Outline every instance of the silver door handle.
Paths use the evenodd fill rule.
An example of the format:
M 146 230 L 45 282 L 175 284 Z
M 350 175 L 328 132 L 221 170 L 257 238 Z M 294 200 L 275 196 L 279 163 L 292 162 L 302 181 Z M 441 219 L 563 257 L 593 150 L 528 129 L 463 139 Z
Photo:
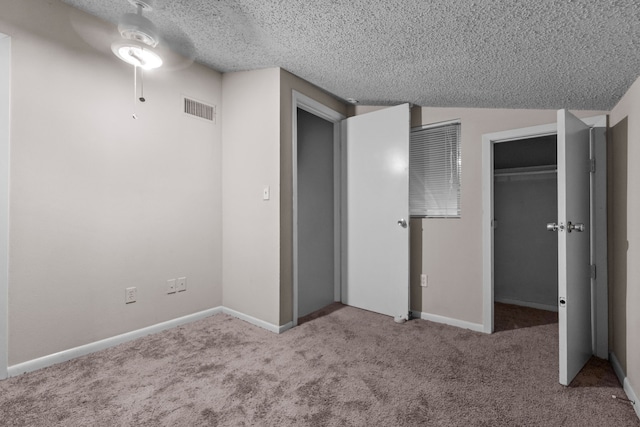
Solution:
M 398 225 L 399 225 L 403 228 L 407 228 L 408 225 L 406 220 L 405 219 L 401 219 L 397 221 Z
M 570 222 L 568 222 L 567 225 L 567 231 L 570 232 L 572 231 L 583 232 L 585 231 L 585 227 L 583 223 L 579 223 L 573 224 Z
M 562 223 L 558 225 L 559 224 L 553 223 L 547 223 L 546 227 L 548 231 L 559 231 L 557 230 L 563 231 L 565 227 Z

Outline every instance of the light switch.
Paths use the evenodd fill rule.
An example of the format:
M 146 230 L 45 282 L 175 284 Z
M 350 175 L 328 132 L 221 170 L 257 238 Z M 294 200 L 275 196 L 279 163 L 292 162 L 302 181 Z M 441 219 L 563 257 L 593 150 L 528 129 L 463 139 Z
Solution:
M 263 190 L 263 200 L 269 200 L 270 198 L 270 188 L 269 186 L 265 186 Z

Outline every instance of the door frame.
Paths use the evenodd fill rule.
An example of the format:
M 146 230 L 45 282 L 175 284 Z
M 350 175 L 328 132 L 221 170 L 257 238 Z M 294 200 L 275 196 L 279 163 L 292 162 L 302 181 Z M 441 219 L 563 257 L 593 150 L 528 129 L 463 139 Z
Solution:
M 0 379 L 8 378 L 8 302 L 9 280 L 9 187 L 10 155 L 10 129 L 11 93 L 11 38 L 4 34 L 0 33 L 0 97 L 1 101 L 0 106 L 0 147 Z
M 298 148 L 298 137 L 297 110 L 301 109 L 333 124 L 334 182 L 334 301 L 341 302 L 342 254 L 342 211 L 341 207 L 342 199 L 342 156 L 341 123 L 346 117 L 342 114 L 307 96 L 293 89 L 292 94 L 292 169 L 293 183 L 292 187 L 293 199 L 293 299 L 293 326 L 298 326 L 298 311 L 299 283 L 298 276 L 299 272 L 298 259 L 298 166 L 297 158 Z
M 494 329 L 494 236 L 493 229 L 494 207 L 494 185 L 493 148 L 494 144 L 546 136 L 557 134 L 557 123 L 547 124 L 487 134 L 482 135 L 482 202 L 483 214 L 482 219 L 483 307 L 483 332 L 490 334 Z M 593 319 L 592 330 L 594 354 L 601 358 L 608 359 L 608 314 L 606 220 L 606 155 L 605 132 L 595 132 L 596 140 L 594 152 L 597 165 L 596 173 L 592 180 L 592 192 L 596 197 L 592 204 L 592 215 L 596 213 L 592 226 L 596 239 L 593 243 L 592 261 L 598 266 L 597 278 L 592 280 L 592 307 Z M 607 115 L 599 116 L 580 119 L 594 129 L 607 128 Z

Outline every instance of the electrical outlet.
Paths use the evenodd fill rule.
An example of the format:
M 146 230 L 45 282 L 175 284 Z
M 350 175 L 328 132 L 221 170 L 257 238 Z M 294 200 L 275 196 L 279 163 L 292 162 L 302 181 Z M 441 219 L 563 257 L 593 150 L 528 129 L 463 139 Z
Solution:
M 425 274 L 421 274 L 421 287 L 427 287 L 428 283 L 428 276 Z
M 169 279 L 171 280 L 167 280 L 167 294 L 172 294 L 176 292 L 176 279 Z
M 186 285 L 187 279 L 186 277 L 182 277 L 177 279 L 176 290 L 179 292 L 186 291 Z
M 127 304 L 136 302 L 137 298 L 137 288 L 135 287 L 130 287 L 125 289 L 125 303 Z

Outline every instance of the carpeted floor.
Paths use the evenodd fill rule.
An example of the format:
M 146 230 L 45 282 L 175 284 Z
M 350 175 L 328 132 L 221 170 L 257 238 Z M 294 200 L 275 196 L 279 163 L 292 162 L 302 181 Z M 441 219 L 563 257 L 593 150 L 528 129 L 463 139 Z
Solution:
M 569 388 L 558 385 L 557 324 L 543 312 L 536 321 L 508 307 L 496 308 L 496 333 L 488 335 L 420 320 L 397 324 L 387 317 L 345 306 L 333 306 L 282 335 L 276 335 L 226 315 L 218 315 L 58 365 L 0 382 L 0 424 L 4 426 L 427 426 L 640 426 L 631 404 L 610 396 L 625 396 L 608 362 L 593 359 Z

